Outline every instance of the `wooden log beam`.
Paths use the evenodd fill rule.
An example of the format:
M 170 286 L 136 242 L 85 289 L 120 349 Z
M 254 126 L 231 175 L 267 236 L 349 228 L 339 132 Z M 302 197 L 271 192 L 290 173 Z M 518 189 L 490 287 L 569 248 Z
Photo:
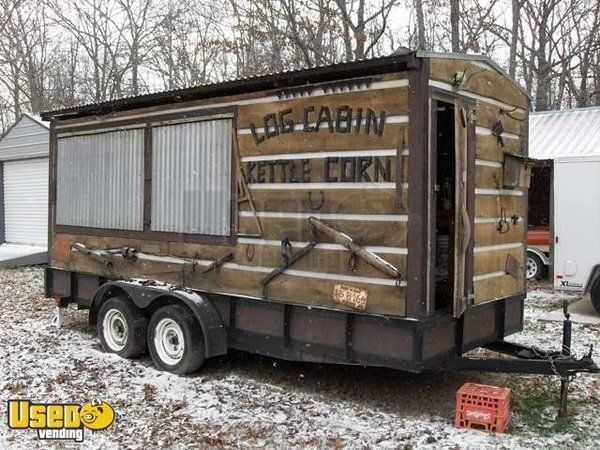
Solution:
M 363 247 L 356 243 L 347 235 L 333 228 L 314 217 L 310 217 L 308 220 L 317 232 L 325 235 L 336 243 L 345 247 L 351 252 L 372 266 L 393 278 L 398 279 L 402 279 L 402 275 L 397 268 L 377 255 L 367 250 Z

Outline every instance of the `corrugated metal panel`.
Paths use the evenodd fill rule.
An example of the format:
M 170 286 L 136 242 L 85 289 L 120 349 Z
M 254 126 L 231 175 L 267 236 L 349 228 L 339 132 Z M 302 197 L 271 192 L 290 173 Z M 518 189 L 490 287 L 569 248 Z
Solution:
M 336 63 L 262 74 L 179 89 L 158 92 L 95 103 L 82 104 L 77 106 L 42 113 L 43 117 L 57 120 L 101 114 L 129 109 L 135 105 L 139 107 L 178 102 L 224 95 L 235 95 L 255 91 L 306 85 L 355 77 L 361 75 L 379 74 L 382 70 L 392 72 L 408 69 L 403 65 L 413 55 L 418 57 L 435 58 L 446 58 L 481 62 L 491 67 L 507 78 L 527 96 L 526 91 L 500 68 L 495 62 L 485 55 L 477 54 L 466 55 L 462 54 L 427 52 L 413 52 L 408 50 L 395 52 L 391 55 Z
M 41 123 L 24 114 L 0 139 L 0 160 L 6 160 L 36 157 L 47 156 L 49 152 L 49 129 Z
M 158 231 L 217 235 L 230 235 L 231 165 L 232 121 L 228 119 L 222 119 L 157 127 L 153 128 L 153 176 L 152 199 L 152 229 Z
M 593 155 L 600 155 L 600 107 L 578 109 L 561 111 L 551 111 L 530 114 L 529 147 L 529 157 L 539 159 L 552 159 L 560 157 L 569 157 Z
M 5 238 L 8 243 L 12 243 L 47 246 L 48 173 L 49 169 L 47 158 L 32 160 L 4 162 L 4 190 Z
M 58 224 L 77 226 L 129 230 L 143 230 L 143 151 L 144 129 L 132 129 L 122 131 L 62 138 L 58 139 L 57 180 L 57 201 L 56 220 Z

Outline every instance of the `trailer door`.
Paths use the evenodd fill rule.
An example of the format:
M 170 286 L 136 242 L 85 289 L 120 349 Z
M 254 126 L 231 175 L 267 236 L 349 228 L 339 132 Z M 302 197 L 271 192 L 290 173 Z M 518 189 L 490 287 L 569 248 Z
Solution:
M 554 255 L 554 285 L 556 289 L 562 290 L 581 291 L 588 280 L 592 267 L 600 262 L 600 157 L 586 157 L 556 158 L 554 168 L 554 230 L 555 234 Z
M 453 308 L 453 316 L 456 318 L 460 317 L 468 305 L 469 294 L 473 293 L 474 237 L 474 204 L 475 124 L 471 117 L 474 104 L 463 99 L 457 99 L 455 108 L 456 138 L 456 220 L 457 225 L 456 229 L 455 262 L 455 286 Z

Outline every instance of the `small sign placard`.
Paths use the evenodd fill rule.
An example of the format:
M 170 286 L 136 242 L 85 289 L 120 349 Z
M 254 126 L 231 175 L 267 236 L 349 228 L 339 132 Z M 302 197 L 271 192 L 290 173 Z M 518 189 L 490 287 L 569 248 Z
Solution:
M 367 307 L 368 291 L 350 286 L 339 284 L 335 284 L 333 291 L 333 302 L 356 309 L 364 311 Z

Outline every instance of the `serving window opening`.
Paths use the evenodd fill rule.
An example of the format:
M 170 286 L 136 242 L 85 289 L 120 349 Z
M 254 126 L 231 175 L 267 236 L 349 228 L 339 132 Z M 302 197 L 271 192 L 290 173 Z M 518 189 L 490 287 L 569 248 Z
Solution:
M 436 149 L 435 162 L 436 174 L 434 187 L 435 191 L 435 234 L 436 238 L 435 265 L 435 310 L 438 311 L 452 308 L 455 288 L 454 284 L 455 262 L 456 210 L 456 150 L 455 127 L 455 108 L 453 104 L 436 100 L 437 108 L 434 109 L 436 125 Z

